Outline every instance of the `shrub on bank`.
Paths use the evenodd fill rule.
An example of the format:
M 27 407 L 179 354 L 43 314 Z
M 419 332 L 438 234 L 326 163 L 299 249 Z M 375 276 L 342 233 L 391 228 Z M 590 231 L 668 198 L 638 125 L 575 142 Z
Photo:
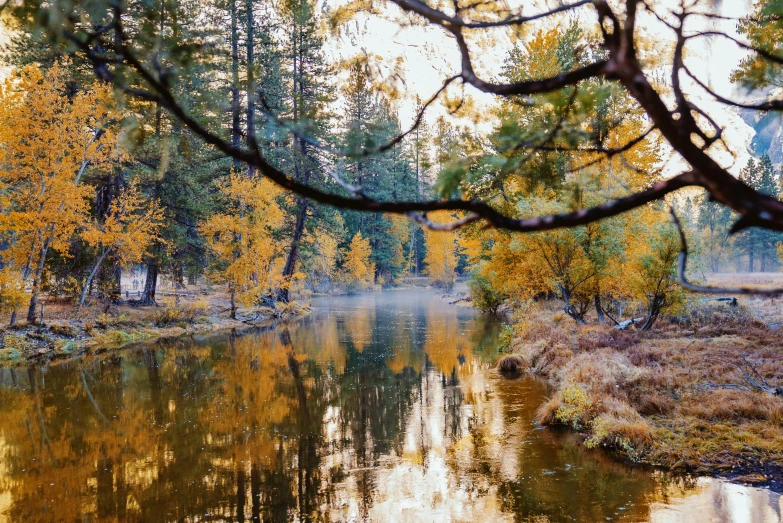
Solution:
M 552 395 L 538 411 L 539 423 L 568 425 L 584 433 L 586 446 L 611 446 L 630 459 L 672 466 L 719 468 L 771 461 L 783 464 L 783 398 L 751 388 L 737 367 L 741 355 L 760 376 L 774 385 L 783 384 L 783 366 L 779 362 L 783 349 L 783 336 L 755 321 L 748 322 L 743 334 L 733 327 L 742 323 L 745 311 L 733 311 L 721 304 L 705 304 L 687 323 L 669 322 L 666 329 L 651 332 L 619 331 L 607 326 L 592 325 L 568 329 L 556 326 L 551 320 L 551 311 L 531 307 L 524 321 L 517 324 L 511 351 L 524 359 L 525 367 L 550 380 L 555 387 Z

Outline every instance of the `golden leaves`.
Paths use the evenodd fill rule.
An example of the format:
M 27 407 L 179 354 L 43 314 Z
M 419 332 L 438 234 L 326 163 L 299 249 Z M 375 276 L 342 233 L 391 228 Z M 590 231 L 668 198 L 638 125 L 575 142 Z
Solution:
M 81 237 L 90 245 L 99 249 L 102 253 L 115 252 L 121 265 L 127 267 L 140 262 L 150 244 L 159 239 L 159 232 L 163 218 L 163 212 L 157 200 L 147 200 L 140 192 L 136 184 L 132 182 L 112 203 L 104 223 L 91 222 L 86 225 Z
M 348 283 L 357 285 L 363 287 L 372 284 L 374 279 L 375 265 L 370 259 L 372 252 L 369 238 L 364 238 L 359 230 L 353 238 L 344 258 L 343 267 L 345 271 L 345 278 Z
M 0 161 L 5 167 L 0 173 L 0 186 L 10 188 L 2 200 L 4 208 L 11 209 L 0 221 L 0 235 L 13 234 L 15 242 L 4 254 L 20 268 L 49 246 L 66 254 L 74 232 L 86 222 L 94 189 L 81 182 L 87 169 L 110 169 L 115 161 L 124 159 L 124 155 L 116 146 L 117 140 L 109 88 L 97 85 L 67 97 L 67 71 L 64 65 L 56 64 L 45 72 L 33 65 L 18 70 L 5 81 L 0 89 Z
M 426 266 L 425 272 L 436 286 L 450 288 L 454 284 L 458 249 L 457 238 L 455 234 L 424 229 L 424 234 L 426 250 L 425 262 Z M 427 215 L 430 220 L 439 223 L 446 223 L 455 219 L 452 212 L 445 211 L 438 211 Z
M 200 225 L 199 230 L 205 238 L 206 244 L 217 263 L 212 275 L 216 280 L 227 282 L 234 286 L 239 302 L 249 305 L 258 302 L 259 298 L 280 284 L 282 256 L 281 247 L 272 234 L 284 224 L 284 214 L 277 200 L 282 194 L 281 189 L 267 179 L 251 179 L 233 172 L 227 181 L 218 186 L 226 201 L 225 212 L 214 215 Z

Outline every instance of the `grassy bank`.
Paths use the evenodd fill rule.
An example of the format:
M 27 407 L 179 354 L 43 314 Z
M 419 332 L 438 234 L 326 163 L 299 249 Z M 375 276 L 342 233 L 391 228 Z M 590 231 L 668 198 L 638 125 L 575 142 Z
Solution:
M 128 305 L 112 306 L 109 312 L 103 312 L 101 308 L 89 308 L 80 312 L 72 303 L 53 303 L 47 306 L 43 326 L 38 323 L 31 325 L 22 322 L 13 327 L 0 328 L 0 366 L 19 366 L 37 362 L 69 358 L 89 353 L 121 348 L 131 344 L 163 338 L 249 328 L 282 319 L 303 315 L 310 311 L 308 307 L 292 303 L 276 310 L 266 307 L 237 310 L 237 319 L 228 318 L 228 298 L 220 293 L 192 300 L 168 298 L 159 299 L 159 305 L 145 307 Z
M 587 447 L 604 446 L 613 448 L 631 460 L 677 469 L 722 475 L 749 482 L 783 487 L 783 397 L 756 388 L 753 384 L 783 385 L 783 335 L 757 318 L 747 306 L 731 307 L 718 303 L 693 302 L 686 316 L 660 321 L 652 331 L 620 331 L 604 325 L 577 326 L 552 303 L 532 305 L 515 325 L 515 336 L 508 350 L 520 356 L 529 371 L 546 378 L 554 385 L 550 400 L 539 408 L 538 419 L 542 424 L 567 424 L 584 434 Z

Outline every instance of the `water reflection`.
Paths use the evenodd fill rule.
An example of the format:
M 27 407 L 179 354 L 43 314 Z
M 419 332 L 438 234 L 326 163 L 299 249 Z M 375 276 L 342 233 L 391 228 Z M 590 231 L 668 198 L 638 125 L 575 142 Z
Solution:
M 614 462 L 599 452 L 587 452 L 573 435 L 539 429 L 531 421 L 547 390 L 535 379 L 501 380 L 489 369 L 500 325 L 423 292 L 391 292 L 357 297 L 320 300 L 313 316 L 288 327 L 241 337 L 170 342 L 143 349 L 51 367 L 0 371 L 0 513 L 6 521 L 352 521 L 474 521 L 481 520 L 586 521 L 779 521 L 781 498 L 768 492 L 708 481 L 669 481 L 663 476 Z

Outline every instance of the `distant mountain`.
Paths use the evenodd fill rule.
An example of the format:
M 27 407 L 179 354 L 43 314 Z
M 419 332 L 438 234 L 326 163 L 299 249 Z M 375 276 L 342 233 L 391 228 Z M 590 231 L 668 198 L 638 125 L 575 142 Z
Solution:
M 754 129 L 755 134 L 750 144 L 750 153 L 758 157 L 767 153 L 777 168 L 783 165 L 783 114 L 777 111 L 761 112 L 741 108 L 738 113 L 744 122 Z M 749 100 L 750 103 L 759 102 L 772 97 L 776 98 L 783 94 L 779 88 L 753 100 Z

